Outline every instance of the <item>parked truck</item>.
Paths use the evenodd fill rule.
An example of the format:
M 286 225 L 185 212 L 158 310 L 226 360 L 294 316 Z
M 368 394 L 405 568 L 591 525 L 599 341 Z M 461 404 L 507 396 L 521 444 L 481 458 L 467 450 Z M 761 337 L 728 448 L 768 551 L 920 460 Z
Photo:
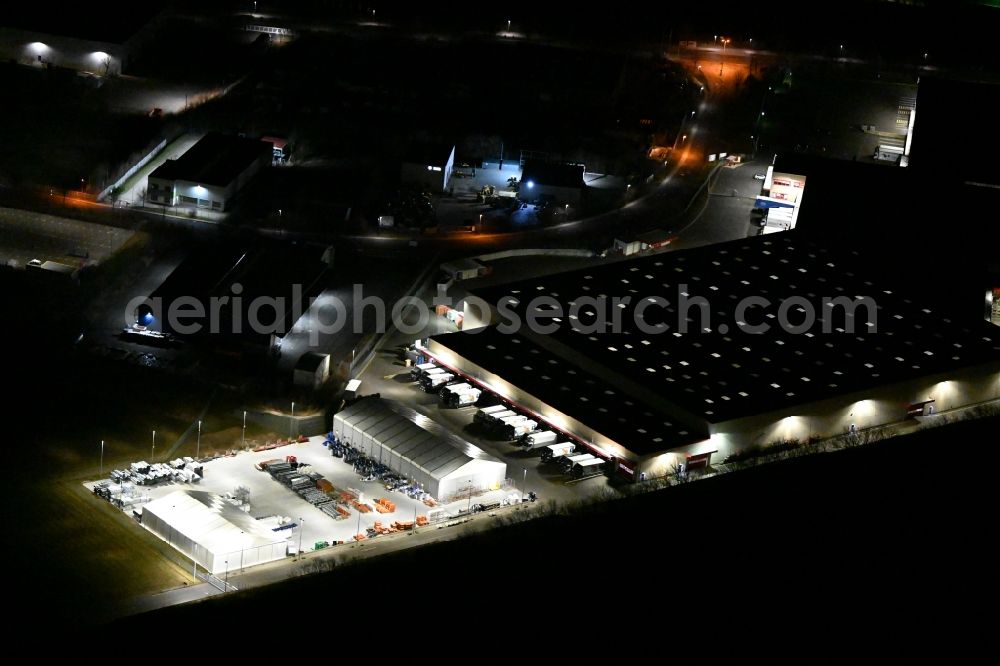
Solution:
M 420 380 L 421 387 L 427 392 L 434 392 L 438 390 L 443 386 L 454 380 L 455 376 L 449 373 L 442 372 L 440 373 L 429 374 Z
M 561 466 L 565 472 L 569 473 L 577 463 L 596 458 L 591 453 L 583 453 L 567 456 L 565 456 L 559 461 Z
M 493 412 L 485 416 L 480 422 L 482 426 L 488 430 L 494 428 L 497 424 L 501 423 L 502 419 L 517 416 L 516 412 L 508 409 L 503 409 L 505 410 Z
M 477 402 L 481 394 L 481 390 L 465 382 L 446 386 L 441 390 L 440 394 L 443 404 L 448 407 L 455 407 L 471 405 Z
M 571 469 L 571 476 L 578 479 L 603 473 L 604 469 L 604 460 L 597 457 L 592 458 L 576 462 Z
M 477 411 L 474 417 L 474 422 L 481 424 L 483 424 L 489 419 L 490 415 L 505 411 L 507 411 L 507 407 L 503 405 L 500 404 L 482 408 Z
M 563 443 L 553 444 L 543 446 L 541 453 L 541 458 L 542 462 L 548 462 L 572 454 L 575 450 L 575 444 L 568 442 Z
M 543 430 L 525 434 L 519 439 L 519 444 L 526 449 L 531 449 L 557 443 L 558 435 L 551 431 Z
M 411 377 L 414 381 L 418 380 L 422 377 L 429 371 L 437 368 L 436 364 L 429 362 L 428 363 L 418 364 L 411 369 Z
M 505 438 L 509 441 L 516 440 L 523 436 L 533 432 L 536 430 L 538 424 L 535 420 L 526 419 L 516 423 L 508 424 L 503 428 L 502 433 Z

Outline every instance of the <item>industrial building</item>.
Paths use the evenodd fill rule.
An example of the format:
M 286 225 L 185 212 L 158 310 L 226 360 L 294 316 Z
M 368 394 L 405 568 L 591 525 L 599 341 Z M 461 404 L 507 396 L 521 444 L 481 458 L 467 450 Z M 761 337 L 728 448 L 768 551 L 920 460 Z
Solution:
M 273 157 L 273 145 L 269 142 L 212 132 L 206 135 L 176 160 L 168 160 L 148 175 L 147 201 L 161 205 L 186 207 L 221 212 L 227 210 L 229 203 L 257 172 L 271 164 Z
M 584 178 L 584 165 L 539 161 L 525 161 L 518 191 L 518 196 L 521 200 L 533 203 L 549 203 L 563 205 L 567 204 L 575 206 L 579 204 L 586 189 Z
M 662 253 L 480 290 L 474 294 L 490 306 L 484 314 L 470 300 L 465 307 L 465 332 L 433 336 L 424 344 L 426 354 L 447 368 L 539 417 L 541 421 L 616 464 L 625 477 L 662 475 L 679 465 L 707 466 L 749 446 L 789 439 L 821 438 L 1000 398 L 1000 333 L 973 316 L 955 320 L 896 283 L 877 283 L 863 270 L 864 258 L 856 251 L 829 249 L 791 232 L 673 253 Z M 550 330 L 532 330 L 526 323 L 529 313 Z M 791 325 L 778 326 L 781 316 Z
M 408 477 L 439 501 L 448 501 L 467 493 L 499 489 L 505 482 L 506 464 L 473 445 L 450 434 L 425 417 L 400 405 L 376 398 L 364 398 L 334 415 L 333 432 L 343 442 L 359 450 L 372 460 L 384 464 L 397 473 Z
M 438 193 L 446 191 L 450 182 L 454 170 L 455 154 L 455 144 L 428 144 L 411 147 L 401 165 L 401 182 L 405 184 L 418 185 L 426 188 L 433 192 Z
M 56 67 L 80 71 L 100 76 L 113 76 L 126 72 L 130 61 L 137 58 L 165 18 L 164 3 L 154 0 L 147 3 L 132 3 L 125 7 L 104 7 L 99 11 L 88 5 L 66 4 L 53 11 L 51 5 L 19 6 L 17 11 L 5 13 L 4 24 L 0 29 L 0 56 L 4 61 L 39 67 Z
M 259 242 L 248 246 L 225 243 L 202 245 L 195 247 L 135 311 L 138 323 L 189 341 L 199 340 L 208 346 L 226 354 L 234 352 L 256 354 L 279 348 L 282 340 L 322 290 L 324 277 L 329 266 L 320 259 L 327 254 L 320 248 Z M 312 372 L 313 381 L 325 373 L 318 365 Z
M 142 506 L 142 525 L 212 574 L 220 574 L 284 558 L 287 552 L 286 533 L 273 531 L 217 494 L 203 491 L 178 490 Z

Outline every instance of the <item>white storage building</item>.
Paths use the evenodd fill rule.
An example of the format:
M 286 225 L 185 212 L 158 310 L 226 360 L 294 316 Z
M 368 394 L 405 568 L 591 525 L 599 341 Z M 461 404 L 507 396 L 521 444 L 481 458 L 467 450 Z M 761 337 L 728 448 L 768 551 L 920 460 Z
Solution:
M 142 525 L 214 575 L 284 558 L 287 550 L 286 533 L 274 532 L 217 494 L 204 491 L 179 490 L 144 505 L 142 515 Z
M 333 433 L 344 442 L 360 450 L 367 456 L 386 465 L 399 474 L 409 477 L 437 499 L 445 501 L 460 496 L 463 492 L 495 489 L 501 487 L 505 480 L 506 464 L 473 445 L 450 434 L 425 417 L 400 405 L 375 398 L 365 398 L 334 415 Z

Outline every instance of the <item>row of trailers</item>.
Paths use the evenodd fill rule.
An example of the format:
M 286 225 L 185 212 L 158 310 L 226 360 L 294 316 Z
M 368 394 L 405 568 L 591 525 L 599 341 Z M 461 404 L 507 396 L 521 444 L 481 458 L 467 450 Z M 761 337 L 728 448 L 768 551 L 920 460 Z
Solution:
M 422 389 L 428 392 L 438 391 L 444 406 L 449 407 L 473 406 L 488 401 L 496 404 L 479 408 L 474 417 L 474 422 L 491 436 L 514 442 L 525 450 L 542 448 L 542 462 L 560 465 L 566 473 L 577 479 L 603 474 L 605 460 L 589 453 L 574 454 L 577 448 L 573 443 L 559 442 L 560 436 L 554 431 L 540 429 L 537 421 L 500 402 L 499 398 L 467 382 L 461 377 L 433 363 L 415 365 L 410 376 L 417 381 Z
M 542 464 L 558 465 L 562 471 L 575 479 L 580 479 L 603 474 L 605 469 L 605 460 L 590 453 L 577 453 L 577 446 L 571 442 L 561 442 L 559 434 L 550 430 L 538 429 L 538 423 L 531 419 L 502 404 L 479 408 L 474 417 L 474 421 L 480 428 L 510 441 L 514 441 L 526 451 L 540 449 Z

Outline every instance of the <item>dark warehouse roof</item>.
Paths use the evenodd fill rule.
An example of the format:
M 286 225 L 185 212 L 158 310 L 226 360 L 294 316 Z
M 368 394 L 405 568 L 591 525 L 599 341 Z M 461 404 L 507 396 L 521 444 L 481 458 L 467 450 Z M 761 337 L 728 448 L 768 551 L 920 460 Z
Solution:
M 583 188 L 585 184 L 583 179 L 584 173 L 584 165 L 536 161 L 529 161 L 524 164 L 521 180 L 522 184 L 531 181 L 536 184 L 556 187 L 577 188 Z
M 588 365 L 614 372 L 706 421 L 715 422 L 761 413 L 1000 359 L 1000 331 L 982 320 L 956 323 L 922 300 L 920 288 L 905 290 L 873 282 L 864 270 L 862 258 L 857 252 L 827 249 L 789 232 L 679 252 L 666 253 L 479 290 L 475 294 L 494 304 L 507 294 L 517 300 L 512 309 L 522 315 L 533 296 L 555 297 L 565 307 L 556 332 L 549 336 Z M 776 327 L 777 305 L 793 296 L 804 297 L 816 312 L 817 321 L 808 331 L 797 334 Z M 583 303 L 585 297 L 630 297 L 621 313 L 621 333 L 581 331 L 582 325 L 598 328 L 595 307 Z M 877 305 L 875 326 L 868 325 L 864 307 L 854 317 L 841 308 L 823 307 L 822 297 L 871 297 Z M 700 330 L 702 308 L 692 305 L 687 312 L 688 333 L 679 332 L 679 302 L 683 297 L 707 299 L 711 313 L 707 330 Z M 643 333 L 634 319 L 636 305 L 656 295 L 668 299 L 670 306 L 648 305 L 642 320 L 649 327 L 666 322 L 670 329 L 662 333 Z M 769 308 L 749 308 L 742 323 L 734 320 L 733 311 L 743 297 L 762 296 L 774 304 Z M 746 324 L 770 323 L 772 329 L 763 335 L 744 332 Z M 796 324 L 805 311 L 795 305 L 788 317 Z M 607 330 L 615 307 L 608 307 Z M 579 300 L 577 313 L 569 310 Z M 525 389 L 532 393 L 531 377 Z
M 659 452 L 708 438 L 707 428 L 686 426 L 651 405 L 539 346 L 524 336 L 502 333 L 492 327 L 472 333 L 465 332 L 436 335 L 432 339 L 472 362 L 512 383 L 557 410 L 579 421 L 640 455 Z
M 263 154 L 270 158 L 274 149 L 271 143 L 258 140 L 212 132 L 206 135 L 176 160 L 169 160 L 152 172 L 149 177 L 167 180 L 183 180 L 201 184 L 220 186 L 226 186 Z

